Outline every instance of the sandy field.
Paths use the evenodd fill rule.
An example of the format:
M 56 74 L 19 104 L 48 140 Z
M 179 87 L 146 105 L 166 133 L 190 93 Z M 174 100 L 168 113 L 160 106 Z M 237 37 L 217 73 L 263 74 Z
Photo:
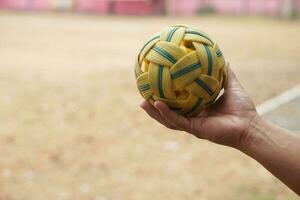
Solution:
M 164 200 L 193 200 L 296 200 L 297 196 L 275 178 L 255 161 L 235 150 L 197 139 L 187 134 L 168 130 L 151 119 L 138 107 L 142 99 L 137 91 L 133 74 L 133 63 L 138 50 L 149 36 L 168 25 L 182 23 L 198 27 L 206 31 L 216 40 L 246 89 L 256 104 L 260 103 L 300 82 L 299 52 L 300 46 L 300 21 L 287 21 L 264 18 L 242 17 L 195 17 L 191 18 L 135 17 L 108 17 L 65 14 L 19 14 L 3 12 L 0 15 L 0 200 L 69 200 Z

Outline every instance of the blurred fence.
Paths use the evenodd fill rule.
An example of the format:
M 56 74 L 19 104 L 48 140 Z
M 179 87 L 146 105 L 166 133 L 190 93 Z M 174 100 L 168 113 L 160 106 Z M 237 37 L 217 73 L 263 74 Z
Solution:
M 173 9 L 174 9 L 174 13 L 182 15 L 191 15 L 202 12 L 209 11 L 224 14 L 254 14 L 275 15 L 280 14 L 283 7 L 286 1 L 284 0 L 174 0 L 175 3 Z M 295 0 L 292 2 L 294 10 L 300 10 L 300 0 Z
M 287 0 L 0 0 L 0 9 L 9 10 L 23 10 L 44 11 L 55 10 L 66 11 L 89 12 L 104 14 L 130 14 L 141 15 L 162 14 L 166 13 L 176 15 L 194 15 L 203 12 L 211 12 L 223 14 L 252 14 L 275 15 L 280 14 Z M 298 11 L 300 10 L 300 0 L 290 0 L 292 9 Z

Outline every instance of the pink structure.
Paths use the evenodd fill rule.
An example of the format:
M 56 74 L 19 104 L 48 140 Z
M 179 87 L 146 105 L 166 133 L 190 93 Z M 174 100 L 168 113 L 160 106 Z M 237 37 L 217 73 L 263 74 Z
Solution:
M 181 15 L 193 15 L 197 13 L 199 9 L 200 9 L 204 6 L 209 6 L 218 13 L 225 14 L 237 14 L 241 13 L 252 14 L 259 14 L 276 15 L 281 11 L 282 7 L 283 0 L 174 0 L 174 14 Z M 295 5 L 296 9 L 300 10 L 300 0 L 295 0 Z
M 243 13 L 248 14 L 254 14 L 275 15 L 281 12 L 282 7 L 284 0 L 0 0 L 0 9 L 19 10 L 35 10 L 39 11 L 50 10 L 72 10 L 82 12 L 90 12 L 104 14 L 111 13 L 125 15 L 141 15 L 160 14 L 166 12 L 164 11 L 170 12 L 175 15 L 194 15 L 206 6 L 212 8 L 216 13 L 225 14 L 239 14 Z M 294 8 L 300 11 L 300 0 L 294 0 L 295 5 Z
M 132 14 L 145 15 L 161 13 L 163 9 L 164 1 L 162 0 L 115 0 L 114 3 L 114 9 L 115 13 L 120 14 Z
M 31 8 L 32 10 L 43 11 L 48 10 L 49 8 L 50 1 L 48 0 L 33 0 L 31 6 L 32 6 Z
M 0 8 L 4 9 L 17 10 L 35 10 L 40 11 L 47 10 L 49 7 L 49 0 L 0 0 Z
M 5 0 L 0 0 L 0 10 L 2 7 L 2 9 L 6 7 L 6 3 Z
M 109 13 L 110 9 L 110 2 L 106 0 L 78 0 L 76 1 L 75 2 L 75 10 L 77 10 L 83 12 L 92 12 L 105 14 Z
M 28 9 L 28 0 L 2 0 L 2 7 L 4 8 L 18 10 Z
M 230 0 L 225 3 L 220 0 L 214 0 L 211 4 L 211 5 L 214 9 L 216 12 L 226 14 L 231 13 L 235 14 L 237 13 L 241 13 L 243 9 L 243 1 L 237 0 Z
M 184 15 L 195 15 L 193 14 L 197 13 L 198 8 L 204 3 L 198 0 L 187 0 L 189 1 L 183 0 L 174 0 L 173 11 L 175 14 Z

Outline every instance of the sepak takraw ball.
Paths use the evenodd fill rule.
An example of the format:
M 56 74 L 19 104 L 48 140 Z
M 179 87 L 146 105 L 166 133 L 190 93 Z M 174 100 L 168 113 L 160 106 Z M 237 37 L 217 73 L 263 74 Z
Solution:
M 157 100 L 163 101 L 173 110 L 182 115 L 189 116 L 196 115 L 208 106 L 214 102 L 223 87 L 226 78 L 225 61 L 222 53 L 218 46 L 206 33 L 191 27 L 180 25 L 176 25 L 165 29 L 160 33 L 153 36 L 145 43 L 136 59 L 135 68 L 135 74 L 138 89 L 143 98 L 153 104 Z

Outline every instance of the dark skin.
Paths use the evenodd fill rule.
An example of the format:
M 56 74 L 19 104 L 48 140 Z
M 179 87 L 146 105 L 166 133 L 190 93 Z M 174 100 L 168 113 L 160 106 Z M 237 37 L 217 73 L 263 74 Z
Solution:
M 227 66 L 228 81 L 226 81 L 224 94 L 212 105 L 200 115 L 195 117 L 186 118 L 171 111 L 165 103 L 160 101 L 156 102 L 153 106 L 145 100 L 140 106 L 153 118 L 167 127 L 172 129 L 183 130 L 192 134 L 201 139 L 206 139 L 219 144 L 230 146 L 238 146 L 247 136 L 248 127 L 251 121 L 257 114 L 255 107 L 251 100 L 245 92 L 232 70 Z M 218 127 L 214 125 L 218 123 Z
M 292 133 L 266 121 L 258 114 L 252 101 L 241 85 L 236 76 L 229 66 L 228 63 L 226 67 L 228 77 L 224 87 L 224 94 L 212 105 L 198 116 L 187 118 L 178 114 L 171 110 L 164 102 L 160 101 L 155 102 L 153 106 L 145 100 L 140 106 L 154 119 L 168 128 L 178 130 L 185 131 L 201 139 L 205 139 L 215 143 L 232 147 L 237 149 L 243 152 L 259 162 L 268 170 L 300 196 L 300 138 Z

